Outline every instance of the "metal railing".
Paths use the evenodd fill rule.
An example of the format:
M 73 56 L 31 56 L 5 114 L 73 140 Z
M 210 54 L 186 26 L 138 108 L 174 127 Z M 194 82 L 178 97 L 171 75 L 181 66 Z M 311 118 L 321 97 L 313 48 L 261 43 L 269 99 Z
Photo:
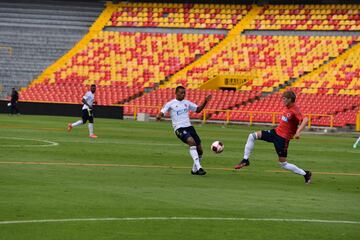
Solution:
M 308 116 L 309 119 L 308 124 L 309 129 L 311 126 L 312 117 L 316 116 L 317 117 L 327 117 L 331 118 L 329 119 L 330 125 L 328 125 L 332 128 L 334 125 L 334 117 L 333 115 L 323 114 L 306 114 L 304 115 Z
M 282 113 L 278 112 L 268 112 L 254 111 L 250 111 L 232 110 L 228 110 L 210 109 L 204 109 L 203 112 L 203 123 L 206 123 L 207 119 L 206 118 L 208 114 L 209 111 L 217 113 L 223 112 L 227 113 L 226 114 L 225 124 L 227 124 L 231 121 L 230 116 L 231 113 L 244 113 L 249 115 L 249 122 L 251 126 L 254 121 L 253 119 L 254 117 L 254 115 L 259 114 L 272 115 L 272 124 L 275 125 L 276 123 L 276 115 L 280 115 Z
M 243 113 L 248 114 L 249 118 L 248 122 L 251 126 L 254 122 L 264 122 L 262 121 L 257 121 L 253 118 L 260 114 L 265 115 L 271 115 L 271 124 L 274 125 L 277 123 L 277 116 L 281 115 L 283 113 L 279 112 L 256 111 L 227 110 L 219 109 L 204 109 L 202 113 L 202 122 L 205 123 L 209 120 L 207 115 L 216 113 L 225 112 L 225 118 L 224 120 L 225 124 L 229 124 L 231 120 L 231 113 Z M 151 109 L 156 109 L 159 113 L 161 109 L 161 106 L 138 105 L 119 104 L 121 105 L 116 105 L 118 106 L 129 107 L 133 107 L 133 116 L 135 121 L 137 117 L 140 108 Z M 314 117 L 322 117 L 329 118 L 329 122 L 328 126 L 332 128 L 334 125 L 334 117 L 333 115 L 325 114 L 319 114 L 305 113 L 307 114 L 303 114 L 308 117 L 309 121 L 308 122 L 308 127 L 311 128 Z M 360 112 L 359 115 L 359 120 L 360 118 Z
M 157 109 L 157 110 L 159 113 L 162 107 L 160 106 L 154 106 L 144 105 L 122 104 L 114 104 L 113 106 L 131 107 L 135 108 L 134 109 L 133 112 L 133 116 L 134 120 L 136 120 L 138 112 L 139 112 L 138 109 L 141 108 L 146 108 L 155 109 L 153 108 Z

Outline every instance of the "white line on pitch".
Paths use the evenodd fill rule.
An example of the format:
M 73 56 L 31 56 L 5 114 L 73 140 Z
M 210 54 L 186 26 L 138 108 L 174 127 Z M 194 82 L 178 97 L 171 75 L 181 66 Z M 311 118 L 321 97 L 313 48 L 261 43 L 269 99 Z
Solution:
M 85 218 L 63 219 L 53 219 L 31 220 L 26 220 L 4 221 L 0 221 L 0 225 L 11 224 L 41 223 L 66 222 L 76 222 L 99 221 L 171 221 L 178 220 L 176 221 L 185 220 L 193 221 L 192 220 L 198 221 L 200 220 L 207 221 L 255 221 L 278 222 L 296 222 L 315 223 L 338 224 L 360 224 L 360 221 L 336 220 L 309 219 L 300 219 L 262 218 L 249 218 L 227 217 L 139 217 L 135 218 L 129 217 L 122 218 Z
M 0 147 L 35 147 L 51 147 L 59 145 L 57 142 L 50 141 L 46 140 L 36 139 L 25 138 L 11 137 L 0 137 L 0 139 L 18 140 L 20 140 L 33 141 L 46 143 L 47 144 L 32 145 L 28 145 L 16 144 L 10 145 L 4 144 L 0 145 Z

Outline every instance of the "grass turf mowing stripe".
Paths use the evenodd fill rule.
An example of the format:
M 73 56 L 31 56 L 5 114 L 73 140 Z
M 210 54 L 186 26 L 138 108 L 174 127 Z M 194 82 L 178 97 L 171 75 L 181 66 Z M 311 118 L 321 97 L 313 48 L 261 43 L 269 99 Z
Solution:
M 155 165 L 138 165 L 132 164 L 134 165 L 126 164 L 109 164 L 101 163 L 103 164 L 91 163 L 76 163 L 54 162 L 55 163 L 47 162 L 6 162 L 2 161 L 0 164 L 8 164 L 29 165 L 52 165 L 73 166 L 87 166 L 92 167 L 90 166 L 99 167 L 97 166 L 104 167 L 122 167 L 143 168 L 165 168 L 182 169 L 186 169 L 190 167 L 177 166 Z M 313 173 L 323 175 L 330 175 L 351 176 L 360 176 L 360 173 L 348 173 L 328 172 L 311 172 Z M 236 171 L 235 169 L 229 168 L 211 168 L 210 166 L 209 170 L 217 170 L 232 171 Z M 290 173 L 292 172 L 280 170 L 266 170 L 266 172 L 277 173 Z
M 140 165 L 120 164 L 107 164 L 87 163 L 71 163 L 57 162 L 53 163 L 47 162 L 0 162 L 0 164 L 9 164 L 30 165 L 53 165 L 74 166 L 93 166 L 98 167 L 96 166 L 105 167 L 123 167 L 144 168 L 164 168 L 183 169 L 187 169 L 190 167 L 176 166 L 156 165 Z M 207 169 L 220 170 L 225 170 L 229 171 L 234 169 L 222 168 L 209 168 Z

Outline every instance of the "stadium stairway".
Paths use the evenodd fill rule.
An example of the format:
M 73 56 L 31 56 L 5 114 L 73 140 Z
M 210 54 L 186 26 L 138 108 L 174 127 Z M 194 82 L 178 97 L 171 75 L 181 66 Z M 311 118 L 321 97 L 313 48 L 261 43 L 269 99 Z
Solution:
M 234 28 L 230 30 L 225 39 L 218 44 L 205 54 L 203 55 L 194 62 L 190 64 L 175 74 L 168 80 L 160 83 L 160 89 L 172 88 L 176 83 L 179 78 L 184 78 L 185 74 L 190 70 L 208 60 L 212 56 L 218 52 L 219 52 L 233 40 L 237 36 L 245 29 L 248 24 L 250 24 L 257 15 L 261 10 L 262 8 L 254 5 L 248 13 L 238 22 Z M 240 105 L 241 104 L 245 104 L 254 100 L 256 97 L 249 97 L 242 100 L 241 103 L 237 102 L 233 103 L 233 105 L 229 106 L 222 106 L 221 108 L 227 109 L 231 109 Z M 137 103 L 136 98 L 131 102 L 132 104 Z M 211 112 L 208 116 L 210 117 L 215 112 Z M 152 111 L 151 114 L 155 114 Z M 196 117 L 202 117 L 197 115 Z M 227 94 L 226 92 L 224 96 Z M 141 97 L 142 95 L 138 96 Z
M 176 82 L 178 79 L 185 78 L 187 72 L 196 67 L 199 66 L 210 58 L 215 54 L 219 52 L 231 42 L 238 35 L 245 29 L 248 24 L 250 24 L 261 10 L 262 8 L 254 5 L 252 8 L 245 17 L 241 19 L 231 31 L 227 34 L 226 38 L 208 52 L 198 59 L 198 60 L 187 66 L 180 71 L 175 74 L 170 78 L 168 82 L 164 83 L 161 87 L 162 88 L 172 87 L 172 86 L 176 85 Z
M 321 89 L 325 82 L 320 80 L 319 76 L 324 77 L 322 73 L 327 73 L 331 71 L 334 67 L 340 65 L 345 62 L 349 57 L 354 56 L 358 56 L 360 49 L 360 38 L 357 38 L 349 47 L 347 50 L 342 53 L 339 57 L 335 58 L 331 61 L 325 63 L 315 70 L 301 77 L 296 81 L 289 87 L 301 87 L 303 93 L 317 93 L 320 87 Z M 328 88 L 326 93 L 331 94 L 338 93 L 342 89 L 336 88 Z M 316 82 L 307 87 L 305 83 L 310 79 Z M 349 88 L 350 91 L 354 85 L 353 83 L 351 86 L 347 85 L 343 89 L 345 90 Z M 352 80 L 354 78 L 351 76 L 349 76 L 349 80 Z M 326 85 L 330 85 L 326 81 Z M 354 93 L 357 94 L 359 93 Z

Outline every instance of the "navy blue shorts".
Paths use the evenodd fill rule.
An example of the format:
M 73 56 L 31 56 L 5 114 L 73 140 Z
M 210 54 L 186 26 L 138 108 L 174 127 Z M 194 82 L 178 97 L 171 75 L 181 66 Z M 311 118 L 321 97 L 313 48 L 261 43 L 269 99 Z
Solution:
M 84 124 L 87 122 L 85 121 L 89 121 L 89 123 L 94 123 L 93 113 L 92 110 L 88 109 L 83 109 L 82 112 L 82 119 Z
M 273 143 L 276 151 L 279 157 L 287 157 L 287 151 L 289 143 L 289 140 L 286 139 L 278 135 L 277 134 L 274 129 L 271 130 L 261 131 L 262 135 L 261 140 L 262 140 Z
M 191 127 L 179 128 L 175 131 L 176 136 L 182 141 L 182 142 L 187 143 L 187 139 L 190 137 L 192 137 L 194 140 L 197 146 L 201 144 L 201 142 L 200 138 L 196 132 L 196 131 L 193 126 L 189 126 Z

